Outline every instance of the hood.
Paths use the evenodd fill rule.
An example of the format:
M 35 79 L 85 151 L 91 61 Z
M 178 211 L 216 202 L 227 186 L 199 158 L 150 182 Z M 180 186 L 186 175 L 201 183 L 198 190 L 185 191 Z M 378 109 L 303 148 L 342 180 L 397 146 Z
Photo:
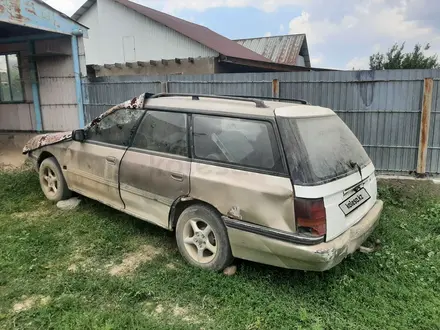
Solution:
M 23 154 L 25 154 L 31 151 L 45 146 L 50 145 L 57 143 L 59 143 L 66 140 L 71 139 L 72 135 L 72 131 L 66 131 L 68 132 L 63 132 L 44 134 L 36 136 L 29 140 L 26 144 L 23 149 Z
M 29 152 L 40 148 L 46 146 L 51 145 L 62 142 L 68 140 L 72 138 L 72 131 L 65 132 L 61 132 L 44 134 L 36 136 L 27 142 L 23 149 L 23 154 L 27 154 Z M 137 97 L 136 97 L 111 108 L 96 118 L 89 124 L 85 128 L 86 130 L 100 122 L 102 119 L 118 110 L 123 109 L 142 109 L 144 104 L 145 98 L 150 96 L 153 94 L 145 93 Z

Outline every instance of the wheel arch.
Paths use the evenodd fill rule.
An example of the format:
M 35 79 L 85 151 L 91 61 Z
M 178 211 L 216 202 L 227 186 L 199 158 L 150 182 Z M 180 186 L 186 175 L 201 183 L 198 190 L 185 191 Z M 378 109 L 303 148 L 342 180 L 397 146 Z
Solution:
M 186 196 L 181 196 L 175 200 L 171 206 L 168 219 L 168 225 L 170 230 L 174 231 L 176 227 L 178 219 L 184 210 L 190 206 L 198 204 L 204 205 L 211 208 L 217 212 L 220 218 L 222 214 L 216 207 L 209 203 L 205 201 Z
M 56 159 L 54 155 L 51 153 L 47 151 L 43 151 L 39 156 L 37 161 L 37 165 L 39 169 L 41 165 L 41 164 L 45 159 L 50 158 L 52 157 Z

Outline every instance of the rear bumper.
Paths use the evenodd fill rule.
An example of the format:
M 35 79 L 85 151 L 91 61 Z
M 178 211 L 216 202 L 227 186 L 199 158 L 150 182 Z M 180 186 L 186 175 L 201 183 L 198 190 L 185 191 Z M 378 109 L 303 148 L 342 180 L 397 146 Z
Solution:
M 238 229 L 227 227 L 233 255 L 239 258 L 272 265 L 285 268 L 318 271 L 324 271 L 329 269 L 340 263 L 343 259 L 357 250 L 377 226 L 383 207 L 383 202 L 378 200 L 372 208 L 364 217 L 362 220 L 338 237 L 329 242 L 325 242 L 315 245 L 311 245 L 294 244 L 287 242 L 245 231 Z

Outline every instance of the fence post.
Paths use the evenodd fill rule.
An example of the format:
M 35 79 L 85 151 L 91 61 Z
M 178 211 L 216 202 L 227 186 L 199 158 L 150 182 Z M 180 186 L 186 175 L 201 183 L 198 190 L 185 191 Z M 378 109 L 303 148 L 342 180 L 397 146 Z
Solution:
M 272 84 L 272 98 L 279 98 L 280 96 L 279 84 L 279 80 L 277 79 L 273 79 Z
M 422 176 L 426 175 L 427 154 L 428 150 L 428 145 L 430 125 L 431 109 L 432 102 L 433 80 L 432 78 L 424 78 L 424 85 L 422 107 L 421 117 L 420 134 L 418 154 L 417 170 L 417 174 Z
M 162 82 L 161 85 L 161 89 L 162 93 L 168 93 L 169 91 L 169 85 L 167 80 L 166 82 Z

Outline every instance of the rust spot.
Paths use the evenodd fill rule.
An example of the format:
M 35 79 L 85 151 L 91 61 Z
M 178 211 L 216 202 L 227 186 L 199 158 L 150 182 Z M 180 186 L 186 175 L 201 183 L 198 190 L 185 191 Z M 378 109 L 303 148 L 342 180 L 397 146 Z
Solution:
M 4 7 L 2 11 L 6 9 L 9 15 L 9 20 L 12 22 L 21 22 L 28 19 L 22 16 L 21 9 L 21 1 L 19 0 L 10 0 L 10 1 L 6 3 L 6 7 Z
M 36 15 L 36 13 L 34 9 L 32 8 L 28 8 L 25 10 L 31 14 Z
M 135 99 L 134 97 L 131 101 L 131 106 L 134 107 L 135 107 L 137 100 L 136 96 Z

